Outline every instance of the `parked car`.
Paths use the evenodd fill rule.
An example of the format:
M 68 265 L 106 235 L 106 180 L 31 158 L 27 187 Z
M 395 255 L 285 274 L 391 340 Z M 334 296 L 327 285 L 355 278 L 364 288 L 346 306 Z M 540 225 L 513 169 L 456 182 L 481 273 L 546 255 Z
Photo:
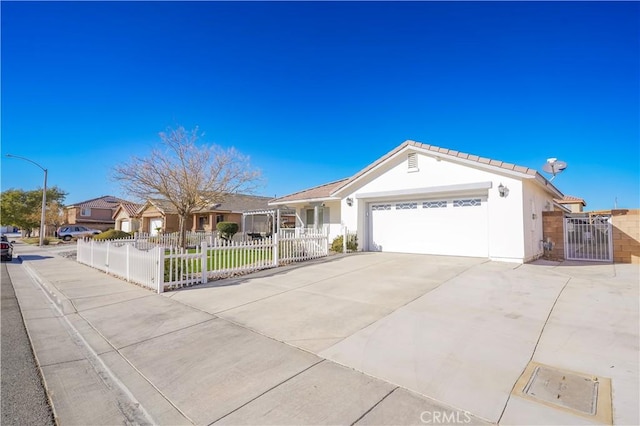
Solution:
M 62 239 L 65 241 L 70 241 L 74 237 L 80 237 L 88 235 L 95 235 L 101 233 L 102 231 L 96 229 L 92 229 L 85 226 L 75 225 L 66 225 L 58 228 L 57 233 L 58 238 Z
M 12 260 L 13 252 L 13 242 L 9 242 L 6 236 L 4 235 L 3 234 L 0 238 L 0 259 L 3 260 L 10 261 Z

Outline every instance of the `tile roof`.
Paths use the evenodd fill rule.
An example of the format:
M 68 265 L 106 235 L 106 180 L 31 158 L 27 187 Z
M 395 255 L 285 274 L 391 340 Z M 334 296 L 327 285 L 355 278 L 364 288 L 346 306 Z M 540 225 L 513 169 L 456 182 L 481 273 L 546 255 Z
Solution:
M 268 202 L 271 200 L 271 197 L 257 196 L 245 194 L 227 194 L 223 196 L 223 201 L 219 203 L 207 207 L 201 210 L 204 211 L 221 211 L 242 212 L 250 210 L 260 210 L 269 208 Z
M 272 197 L 257 196 L 245 194 L 225 194 L 221 203 L 217 203 L 194 210 L 195 213 L 214 212 L 243 212 L 251 210 L 262 210 L 270 208 L 268 204 Z M 148 201 L 164 214 L 177 214 L 177 210 L 171 202 L 163 199 L 149 199 Z M 141 212 L 147 204 L 139 207 L 137 213 Z
M 128 201 L 120 199 L 113 196 L 107 195 L 100 197 L 80 202 L 68 205 L 66 208 L 80 207 L 83 208 L 109 209 L 113 209 L 117 208 L 120 203 L 129 203 Z
M 555 202 L 562 204 L 580 204 L 580 203 L 586 206 L 586 203 L 584 199 L 578 197 L 567 195 L 566 195 L 561 199 L 554 199 Z
M 409 140 L 407 140 L 396 148 L 377 160 L 354 175 L 343 184 L 340 188 L 335 188 L 338 190 L 356 180 L 363 175 L 407 147 L 414 147 L 427 150 L 438 154 L 442 154 L 466 160 L 477 162 L 481 164 L 499 167 L 508 170 L 522 173 L 534 176 L 538 175 L 542 177 L 535 169 L 528 168 L 505 162 L 491 159 L 436 146 Z
M 150 199 L 141 207 L 140 207 L 137 213 L 141 213 L 145 209 L 148 204 L 155 206 L 159 211 L 165 214 L 177 214 L 177 210 L 172 203 L 164 199 Z
M 345 183 L 350 180 L 350 178 L 346 178 L 340 180 L 321 185 L 308 189 L 304 190 L 282 197 L 271 200 L 271 203 L 284 203 L 290 201 L 294 201 L 318 199 L 323 199 L 330 198 L 332 193 L 339 187 L 340 187 Z
M 432 145 L 422 143 L 410 140 L 408 140 L 403 143 L 377 160 L 358 172 L 350 178 L 344 179 L 304 190 L 275 199 L 270 202 L 274 204 L 312 199 L 330 198 L 343 188 L 347 186 L 401 151 L 408 147 L 413 147 L 433 152 L 442 156 L 454 157 L 463 160 L 475 162 L 484 165 L 491 166 L 514 172 L 525 174 L 534 177 L 542 182 L 543 184 L 552 188 L 559 193 L 562 193 L 549 181 L 536 170 L 528 167 L 519 166 L 514 164 L 478 156 Z
M 120 207 L 131 217 L 135 216 L 137 213 L 137 211 L 144 205 L 130 202 L 121 202 L 119 206 Z

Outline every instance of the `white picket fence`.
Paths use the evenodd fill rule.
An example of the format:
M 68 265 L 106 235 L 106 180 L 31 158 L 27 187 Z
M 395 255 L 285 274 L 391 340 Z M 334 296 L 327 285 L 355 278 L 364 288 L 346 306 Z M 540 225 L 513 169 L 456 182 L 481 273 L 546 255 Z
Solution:
M 161 293 L 167 289 L 174 289 L 206 282 L 210 279 L 218 279 L 279 266 L 284 264 L 328 256 L 328 237 L 325 233 L 308 234 L 301 236 L 277 236 L 243 241 L 226 241 L 215 238 L 208 241 L 204 239 L 192 249 L 184 249 L 176 247 L 169 247 L 134 238 L 130 239 L 101 241 L 87 240 L 77 240 L 77 261 L 128 281 L 133 282 Z

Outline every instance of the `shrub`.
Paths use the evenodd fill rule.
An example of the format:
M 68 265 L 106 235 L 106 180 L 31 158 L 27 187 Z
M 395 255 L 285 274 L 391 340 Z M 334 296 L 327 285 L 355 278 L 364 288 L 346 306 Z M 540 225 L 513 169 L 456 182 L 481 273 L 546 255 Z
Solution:
M 44 239 L 43 237 L 43 245 L 48 245 L 50 244 L 50 240 L 49 239 L 45 237 Z
M 337 236 L 333 241 L 330 249 L 335 252 L 339 253 L 343 253 L 343 236 Z M 358 246 L 357 239 L 357 235 L 347 235 L 347 251 L 357 251 Z
M 182 264 L 179 259 L 164 259 L 164 282 L 167 283 L 174 281 L 180 280 L 182 276 Z
M 238 232 L 239 226 L 236 222 L 220 222 L 216 225 L 216 229 L 220 232 L 222 238 L 226 240 L 231 240 L 236 233 Z
M 110 229 L 106 231 L 92 236 L 94 240 L 105 240 L 122 239 L 131 238 L 131 234 L 124 231 Z

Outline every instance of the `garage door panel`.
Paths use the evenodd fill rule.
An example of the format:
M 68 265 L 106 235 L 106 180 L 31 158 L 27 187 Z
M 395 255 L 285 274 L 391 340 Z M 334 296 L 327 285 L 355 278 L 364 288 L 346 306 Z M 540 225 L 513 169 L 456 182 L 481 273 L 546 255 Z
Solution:
M 380 203 L 371 203 L 369 214 L 370 250 L 392 252 L 471 256 L 484 257 L 488 256 L 487 214 L 486 201 L 481 198 L 460 199 Z

